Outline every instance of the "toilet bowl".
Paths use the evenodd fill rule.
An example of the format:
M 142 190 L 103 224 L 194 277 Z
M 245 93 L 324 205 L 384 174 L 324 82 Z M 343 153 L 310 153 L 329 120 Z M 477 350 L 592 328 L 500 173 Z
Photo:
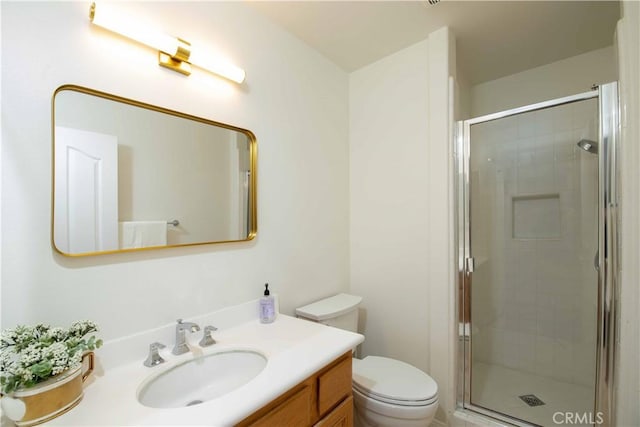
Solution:
M 364 427 L 376 426 L 419 427 L 428 426 L 434 418 L 438 404 L 437 385 L 433 379 L 420 370 L 408 364 L 398 360 L 375 356 L 368 356 L 361 360 L 353 359 L 353 383 L 354 403 L 357 421 L 356 425 Z
M 361 360 L 353 358 L 353 374 L 352 381 L 354 401 L 354 420 L 357 427 L 425 427 L 431 423 L 435 415 L 438 404 L 437 385 L 434 380 L 421 370 L 407 363 L 390 358 L 375 356 L 367 356 Z M 345 294 L 339 294 L 296 309 L 297 317 L 356 332 L 358 323 L 358 312 L 357 308 L 361 301 L 362 297 Z

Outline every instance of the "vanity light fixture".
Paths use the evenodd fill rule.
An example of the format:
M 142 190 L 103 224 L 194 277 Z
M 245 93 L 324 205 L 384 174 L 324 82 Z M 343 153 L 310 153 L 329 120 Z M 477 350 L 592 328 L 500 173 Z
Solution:
M 90 19 L 93 24 L 114 32 L 158 50 L 159 65 L 168 68 L 186 75 L 190 75 L 192 65 L 228 79 L 237 83 L 242 83 L 246 77 L 244 70 L 226 61 L 207 54 L 199 45 L 195 47 L 185 40 L 170 36 L 142 22 L 138 22 L 125 13 L 121 13 L 107 4 L 93 2 L 90 8 Z

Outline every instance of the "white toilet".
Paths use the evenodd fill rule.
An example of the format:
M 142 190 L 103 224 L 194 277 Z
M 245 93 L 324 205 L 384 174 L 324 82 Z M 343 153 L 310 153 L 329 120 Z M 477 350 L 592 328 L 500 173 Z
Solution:
M 437 385 L 434 380 L 425 373 L 413 366 L 397 360 L 378 356 L 368 356 L 361 360 L 353 358 L 353 387 L 355 414 L 355 425 L 365 427 L 422 427 L 430 425 L 435 415 L 438 404 Z M 296 309 L 296 313 L 298 317 L 351 331 L 357 332 L 358 316 L 358 306 L 363 298 L 346 294 L 339 294 Z

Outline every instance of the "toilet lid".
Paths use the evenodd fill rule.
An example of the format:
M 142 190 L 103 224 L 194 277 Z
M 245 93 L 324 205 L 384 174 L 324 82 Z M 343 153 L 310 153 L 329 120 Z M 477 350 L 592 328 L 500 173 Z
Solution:
M 390 403 L 396 403 L 402 405 L 426 405 L 437 399 L 437 385 L 433 379 L 425 373 L 410 364 L 393 359 L 375 356 L 368 356 L 361 360 L 353 359 L 353 386 L 360 392 L 374 399 Z

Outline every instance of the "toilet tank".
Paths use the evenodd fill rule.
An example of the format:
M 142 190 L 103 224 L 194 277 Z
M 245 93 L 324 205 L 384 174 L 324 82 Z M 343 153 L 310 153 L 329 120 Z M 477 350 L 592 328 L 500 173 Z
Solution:
M 337 295 L 317 301 L 299 308 L 295 310 L 296 317 L 302 318 L 353 332 L 357 332 L 358 322 L 358 307 L 363 297 L 341 293 Z

